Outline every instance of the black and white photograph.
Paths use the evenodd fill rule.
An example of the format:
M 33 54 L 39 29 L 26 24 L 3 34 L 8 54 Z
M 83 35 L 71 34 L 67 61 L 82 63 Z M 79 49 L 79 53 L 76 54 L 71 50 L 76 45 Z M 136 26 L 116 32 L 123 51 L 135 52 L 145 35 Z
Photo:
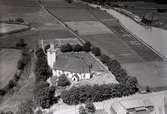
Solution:
M 167 114 L 167 0 L 0 0 L 0 114 Z

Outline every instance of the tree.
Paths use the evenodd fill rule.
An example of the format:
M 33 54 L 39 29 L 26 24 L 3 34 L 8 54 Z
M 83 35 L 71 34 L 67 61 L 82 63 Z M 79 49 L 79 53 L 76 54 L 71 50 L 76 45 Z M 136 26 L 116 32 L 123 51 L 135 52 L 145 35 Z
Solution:
M 100 56 L 101 55 L 101 51 L 100 48 L 96 47 L 93 47 L 92 49 L 92 53 L 96 56 Z
M 66 0 L 67 3 L 72 3 L 74 1 L 70 0 Z
M 50 45 L 46 45 L 44 48 L 45 54 L 47 51 L 50 47 Z
M 72 46 L 68 43 L 66 44 L 61 46 L 61 51 L 64 52 L 71 52 L 72 50 Z
M 109 63 L 110 59 L 110 57 L 104 54 L 103 53 L 100 57 L 100 60 L 105 64 Z
M 19 17 L 18 16 L 15 20 L 16 22 L 23 23 L 24 21 L 24 19 Z
M 92 113 L 93 113 L 97 110 L 96 109 L 92 101 L 87 101 L 85 105 L 86 111 Z
M 43 108 L 51 108 L 49 107 L 53 104 L 53 100 L 55 104 L 54 94 L 55 90 L 55 89 L 49 87 L 45 87 L 40 89 L 36 92 L 35 91 L 34 101 L 37 106 L 41 106 Z
M 80 106 L 79 109 L 79 114 L 87 114 L 85 108 L 82 106 Z
M 16 47 L 22 48 L 26 46 L 28 44 L 26 44 L 24 39 L 21 38 L 16 44 Z
M 69 86 L 71 83 L 65 75 L 66 74 L 63 74 L 59 77 L 57 85 L 60 86 L 64 86 L 62 87 L 66 86 Z
M 41 58 L 45 57 L 46 56 L 42 48 L 40 48 L 36 51 L 36 55 L 38 59 Z
M 83 47 L 81 45 L 77 44 L 75 46 L 74 44 L 73 50 L 74 52 L 78 52 L 83 50 Z
M 90 50 L 91 52 L 91 43 L 88 41 L 86 41 L 83 46 L 83 51 L 89 52 Z

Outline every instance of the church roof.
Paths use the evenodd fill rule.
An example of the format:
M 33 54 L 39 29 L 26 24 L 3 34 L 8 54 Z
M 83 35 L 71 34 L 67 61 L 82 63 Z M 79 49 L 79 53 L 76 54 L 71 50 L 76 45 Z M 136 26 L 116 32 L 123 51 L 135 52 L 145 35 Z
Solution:
M 57 70 L 61 70 L 66 71 L 77 73 L 89 73 L 89 66 L 86 61 L 83 57 L 79 56 L 79 54 L 76 55 L 75 53 L 62 53 L 56 56 L 56 62 L 54 64 L 53 68 Z

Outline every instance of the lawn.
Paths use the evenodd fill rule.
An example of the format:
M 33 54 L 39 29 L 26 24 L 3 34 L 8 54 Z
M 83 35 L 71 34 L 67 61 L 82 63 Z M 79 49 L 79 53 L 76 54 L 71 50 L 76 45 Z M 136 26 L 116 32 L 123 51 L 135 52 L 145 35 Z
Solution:
M 21 51 L 13 49 L 4 49 L 0 50 L 0 88 L 1 88 L 5 87 L 8 83 L 13 77 L 17 69 L 17 63 L 21 56 Z

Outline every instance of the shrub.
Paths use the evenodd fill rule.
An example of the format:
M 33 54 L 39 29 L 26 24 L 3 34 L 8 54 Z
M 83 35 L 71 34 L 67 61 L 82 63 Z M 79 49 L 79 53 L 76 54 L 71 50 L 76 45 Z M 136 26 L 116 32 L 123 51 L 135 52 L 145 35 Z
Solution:
M 50 45 L 46 45 L 44 48 L 45 54 L 47 51 L 50 47 Z
M 81 45 L 77 44 L 73 46 L 73 51 L 75 52 L 79 52 L 83 50 L 83 47 Z
M 11 89 L 16 86 L 16 81 L 14 80 L 10 80 L 8 84 L 8 89 Z
M 41 106 L 43 108 L 50 108 L 51 104 L 52 106 L 54 102 L 55 104 L 55 100 L 54 95 L 55 89 L 49 87 L 46 87 L 42 88 L 35 92 L 34 101 L 37 106 Z
M 16 47 L 22 48 L 26 46 L 28 44 L 26 44 L 24 39 L 21 38 L 16 44 Z
M 104 64 L 108 64 L 110 60 L 110 57 L 106 55 L 102 54 L 100 57 L 100 59 Z
M 46 56 L 42 48 L 40 48 L 36 51 L 36 55 L 38 59 L 41 58 L 45 57 Z
M 104 100 L 106 100 L 112 98 L 126 96 L 130 95 L 135 93 L 136 88 L 132 88 L 136 86 L 133 86 L 129 87 L 130 85 L 128 86 L 124 84 L 105 84 L 101 85 L 97 85 L 91 86 L 88 85 L 75 87 L 75 86 L 71 88 L 68 90 L 66 90 L 61 93 L 61 97 L 64 103 L 69 104 L 67 105 L 72 105 L 81 103 L 85 103 L 88 100 L 90 100 L 94 102 L 100 102 Z
M 64 52 L 71 52 L 72 50 L 72 46 L 68 43 L 66 44 L 61 46 L 61 51 Z
M 20 59 L 17 64 L 17 68 L 20 70 L 23 70 L 26 64 L 24 63 L 23 59 Z
M 74 1 L 70 0 L 66 0 L 67 3 L 72 3 Z
M 83 46 L 83 51 L 89 52 L 90 50 L 91 52 L 91 43 L 88 41 L 86 41 Z
M 23 23 L 24 21 L 24 19 L 19 17 L 15 19 L 16 22 Z
M 93 47 L 92 49 L 92 53 L 96 56 L 100 56 L 101 55 L 101 51 L 100 48 L 96 47 Z
M 85 105 L 86 111 L 92 113 L 93 113 L 97 110 L 96 109 L 94 105 L 93 102 L 89 101 L 87 101 Z
M 85 108 L 82 106 L 80 106 L 79 109 L 79 114 L 87 114 Z
M 60 76 L 57 83 L 58 86 L 63 86 L 61 87 L 69 86 L 71 83 L 65 75 L 64 74 Z
M 2 89 L 0 89 L 0 96 L 4 96 L 6 93 L 6 91 Z

